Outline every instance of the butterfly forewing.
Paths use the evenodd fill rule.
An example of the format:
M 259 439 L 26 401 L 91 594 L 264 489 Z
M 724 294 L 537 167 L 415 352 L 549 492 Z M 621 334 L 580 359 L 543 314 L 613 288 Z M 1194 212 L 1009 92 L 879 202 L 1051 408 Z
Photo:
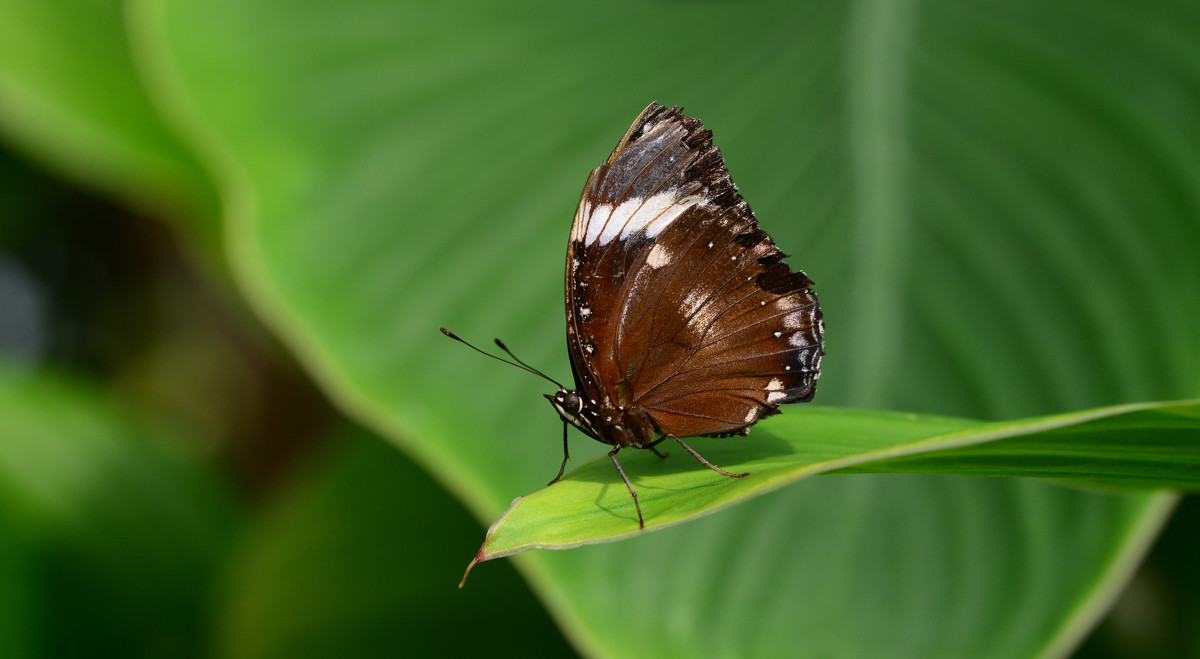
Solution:
M 782 404 L 811 399 L 823 351 L 821 315 L 810 281 L 802 272 L 791 272 L 770 237 L 760 229 L 746 202 L 738 195 L 709 131 L 679 111 L 653 104 L 640 115 L 605 163 L 589 176 L 573 225 L 567 263 L 568 342 L 579 391 L 603 406 L 647 415 L 658 433 L 685 436 L 731 433 L 746 428 Z
M 666 109 L 652 105 L 636 120 L 607 161 L 593 172 L 586 183 L 573 223 L 567 261 L 567 317 L 569 350 L 579 389 L 593 398 L 603 398 L 618 406 L 631 404 L 626 387 L 618 387 L 625 379 L 612 356 L 618 341 L 619 317 L 630 294 L 627 285 L 651 254 L 655 236 L 703 200 L 700 185 L 686 180 L 685 173 L 696 157 L 696 148 L 706 136 L 686 134 L 682 122 L 654 121 Z

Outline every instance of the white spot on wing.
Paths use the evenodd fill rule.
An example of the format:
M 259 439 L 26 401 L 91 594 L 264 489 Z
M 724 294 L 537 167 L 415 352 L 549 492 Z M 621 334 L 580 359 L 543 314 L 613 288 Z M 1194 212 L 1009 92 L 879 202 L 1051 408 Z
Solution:
M 582 237 L 583 242 L 588 245 L 593 244 L 596 240 L 605 222 L 612 212 L 612 206 L 605 204 L 600 204 L 594 207 L 588 201 L 583 209 L 584 217 L 583 226 L 586 226 L 586 232 Z
M 691 315 L 703 301 L 704 293 L 699 289 L 693 288 L 684 299 L 681 305 L 681 309 L 684 315 Z
M 792 330 L 800 328 L 802 324 L 802 312 L 796 312 L 784 316 L 784 328 L 787 329 Z
M 787 393 L 782 392 L 783 384 L 781 380 L 777 378 L 773 378 L 766 388 L 768 392 L 767 399 L 767 403 L 775 403 L 784 399 L 787 397 Z
M 600 245 L 606 245 L 618 236 L 625 234 L 630 226 L 636 222 L 646 222 L 641 215 L 647 211 L 647 200 L 640 197 L 633 197 L 626 200 L 611 211 L 611 215 L 603 224 L 602 232 L 598 234 Z M 600 220 L 596 218 L 592 221 Z
M 691 318 L 686 327 L 689 332 L 698 334 L 706 330 L 711 324 L 718 311 L 716 305 L 706 304 L 700 308 L 698 312 Z
M 672 255 L 662 243 L 656 243 L 647 257 L 647 264 L 652 268 L 657 269 L 670 262 Z
M 689 292 L 680 305 L 679 310 L 683 317 L 688 318 L 685 330 L 693 335 L 698 336 L 710 326 L 718 310 L 716 305 L 708 304 L 709 300 L 705 292 L 700 289 L 694 288 Z
M 674 191 L 665 193 L 661 193 L 652 198 L 652 202 L 655 198 L 663 197 L 664 201 L 661 212 L 655 212 L 645 227 L 645 232 L 648 237 L 654 238 L 692 206 L 702 205 L 704 198 L 695 196 L 679 199 L 675 196 Z M 629 233 L 623 232 L 622 238 L 626 237 Z
M 593 216 L 593 208 L 590 200 L 584 200 L 578 205 L 572 228 L 571 239 L 577 242 L 583 240 L 585 227 L 588 221 Z
M 744 422 L 748 423 L 753 422 L 757 418 L 758 412 L 758 407 L 752 407 L 748 412 L 744 420 Z
M 703 202 L 703 197 L 695 196 L 679 199 L 674 188 L 648 197 L 631 197 L 615 207 L 609 204 L 598 204 L 593 210 L 588 202 L 579 208 L 587 228 L 582 238 L 584 243 L 590 245 L 597 242 L 603 246 L 618 238 L 624 240 L 640 232 L 652 239 L 688 209 Z M 581 226 L 580 217 L 577 213 L 576 226 Z M 577 231 L 571 236 L 575 239 L 579 238 Z

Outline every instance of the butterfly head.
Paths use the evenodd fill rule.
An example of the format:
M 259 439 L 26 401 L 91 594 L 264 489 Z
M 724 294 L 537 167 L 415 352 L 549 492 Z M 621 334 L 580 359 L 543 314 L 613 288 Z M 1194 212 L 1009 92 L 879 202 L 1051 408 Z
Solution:
M 545 395 L 562 419 L 592 437 L 598 437 L 597 431 L 584 413 L 586 402 L 577 392 L 560 389 L 555 395 Z

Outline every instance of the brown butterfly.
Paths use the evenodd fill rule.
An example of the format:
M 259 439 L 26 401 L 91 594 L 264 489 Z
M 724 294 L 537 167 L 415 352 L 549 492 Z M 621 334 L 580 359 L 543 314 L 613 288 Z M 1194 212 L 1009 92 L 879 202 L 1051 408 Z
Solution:
M 523 368 L 554 382 L 560 391 L 546 396 L 564 421 L 563 462 L 551 485 L 561 478 L 568 458 L 567 423 L 613 448 L 609 455 L 632 495 L 641 528 L 645 524 L 635 490 L 616 457 L 623 447 L 657 450 L 657 444 L 670 437 L 708 468 L 730 477 L 743 477 L 715 466 L 682 441 L 681 437 L 745 435 L 756 421 L 777 413 L 780 404 L 809 401 L 813 397 L 823 351 L 823 320 L 810 278 L 783 263 L 785 256 L 762 229 L 730 178 L 722 156 L 699 120 L 683 115 L 680 108 L 667 108 L 653 103 L 640 114 L 605 162 L 588 177 L 572 226 L 566 264 L 567 339 L 575 387 L 572 391 L 516 358 L 497 338 L 496 343 Z

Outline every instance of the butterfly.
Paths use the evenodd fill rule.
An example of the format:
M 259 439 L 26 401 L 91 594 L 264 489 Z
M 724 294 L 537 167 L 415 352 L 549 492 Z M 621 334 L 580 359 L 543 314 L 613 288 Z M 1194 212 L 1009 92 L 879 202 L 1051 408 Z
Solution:
M 791 271 L 771 237 L 760 228 L 746 201 L 739 195 L 710 131 L 679 108 L 652 103 L 637 117 L 606 160 L 588 176 L 573 220 L 567 251 L 565 285 L 567 341 L 575 387 L 571 390 L 518 359 L 498 338 L 495 343 L 517 363 L 481 351 L 442 327 L 441 332 L 479 351 L 544 377 L 558 386 L 557 393 L 545 396 L 563 420 L 563 463 L 549 486 L 561 479 L 569 458 L 568 425 L 613 448 L 608 454 L 632 496 L 641 529 L 644 520 L 635 488 L 616 457 L 625 448 L 648 449 L 665 458 L 656 446 L 670 438 L 708 468 L 733 479 L 749 474 L 728 472 L 709 462 L 682 440 L 686 437 L 745 435 L 757 421 L 777 413 L 781 404 L 812 400 L 824 350 L 824 323 L 812 282 L 802 271 Z

